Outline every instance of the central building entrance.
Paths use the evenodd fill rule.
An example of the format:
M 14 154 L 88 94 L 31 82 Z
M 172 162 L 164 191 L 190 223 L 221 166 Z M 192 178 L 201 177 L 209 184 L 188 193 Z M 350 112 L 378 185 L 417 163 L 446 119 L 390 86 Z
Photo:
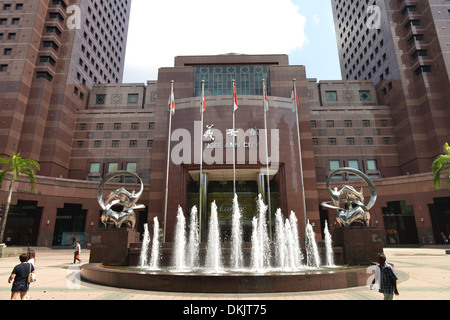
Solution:
M 203 170 L 203 184 L 201 228 L 202 241 L 206 241 L 211 213 L 211 204 L 214 200 L 217 206 L 220 231 L 222 241 L 226 242 L 230 241 L 231 237 L 233 209 L 233 170 L 225 169 L 227 170 Z M 236 171 L 236 192 L 238 196 L 238 201 L 242 219 L 243 238 L 244 242 L 250 242 L 252 233 L 252 220 L 257 214 L 257 204 L 258 194 L 262 195 L 266 204 L 268 195 L 267 176 L 259 169 L 240 169 Z M 199 170 L 194 171 L 188 171 L 187 180 L 187 207 L 189 211 L 194 205 L 199 207 Z M 270 176 L 270 193 L 271 205 L 270 216 L 273 223 L 269 223 L 269 209 L 267 214 L 268 220 L 268 225 L 274 226 L 273 221 L 274 221 L 276 209 L 280 207 L 279 196 L 279 173 Z

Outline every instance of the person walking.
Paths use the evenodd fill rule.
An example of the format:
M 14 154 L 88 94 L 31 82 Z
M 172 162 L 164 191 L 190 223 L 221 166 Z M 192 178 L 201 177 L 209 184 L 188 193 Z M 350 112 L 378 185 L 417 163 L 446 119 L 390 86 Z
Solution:
M 386 262 L 386 256 L 381 252 L 378 256 L 378 264 L 375 271 L 375 277 L 372 283 L 373 286 L 377 281 L 379 285 L 379 292 L 384 294 L 384 300 L 394 300 L 394 295 L 400 295 L 397 286 L 397 282 L 398 278 L 394 272 L 392 266 Z
M 21 263 L 15 266 L 8 280 L 8 284 L 9 283 L 13 282 L 11 292 L 11 300 L 16 300 L 20 293 L 21 300 L 28 300 L 27 293 L 29 289 L 28 276 L 31 273 L 36 273 L 33 265 L 27 262 L 28 258 L 26 253 L 22 253 L 19 257 Z
M 81 263 L 80 254 L 81 256 L 81 246 L 79 242 L 80 241 L 76 241 L 76 245 L 74 253 L 74 263 L 73 261 L 74 265 L 78 259 L 79 263 Z
M 35 251 L 31 250 L 29 250 L 27 254 L 27 263 L 31 264 L 34 268 L 36 270 L 35 260 L 36 261 Z M 36 280 L 36 273 L 32 273 L 32 279 L 34 283 Z M 30 300 L 31 298 L 28 291 L 26 295 L 26 300 Z

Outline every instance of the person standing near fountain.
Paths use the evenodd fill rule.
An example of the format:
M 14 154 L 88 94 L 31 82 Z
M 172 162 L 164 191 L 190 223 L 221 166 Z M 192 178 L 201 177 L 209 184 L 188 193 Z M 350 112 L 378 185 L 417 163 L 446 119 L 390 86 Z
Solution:
M 393 300 L 394 294 L 399 295 L 397 284 L 398 279 L 393 270 L 392 266 L 386 262 L 386 256 L 381 252 L 378 256 L 378 261 L 379 263 L 376 268 L 375 273 L 375 277 L 372 283 L 373 286 L 377 282 L 379 282 L 379 292 L 384 294 L 384 300 Z

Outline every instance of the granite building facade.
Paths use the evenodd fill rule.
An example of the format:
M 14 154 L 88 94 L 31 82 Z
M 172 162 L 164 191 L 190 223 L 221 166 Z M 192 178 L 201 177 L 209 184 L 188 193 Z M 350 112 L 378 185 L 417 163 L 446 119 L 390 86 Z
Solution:
M 338 47 L 343 79 L 356 80 L 371 80 L 376 84 L 382 104 L 389 105 L 392 111 L 392 119 L 397 142 L 401 175 L 428 172 L 433 160 L 441 151 L 450 134 L 448 125 L 450 118 L 449 95 L 449 71 L 450 66 L 449 45 L 450 35 L 448 29 L 450 4 L 446 1 L 434 0 L 420 1 L 400 0 L 353 1 L 347 0 L 332 0 Z
M 85 108 L 90 88 L 96 83 L 114 83 L 122 81 L 131 0 L 116 1 L 108 5 L 103 1 L 29 0 L 25 1 L 5 1 L 1 3 L 0 14 L 1 53 L 0 92 L 2 99 L 2 107 L 0 135 L 0 154 L 8 155 L 14 152 L 21 152 L 22 156 L 30 157 L 40 162 L 42 175 L 56 177 L 68 177 L 75 120 L 77 111 Z
M 167 232 L 166 241 L 172 242 L 179 205 L 187 215 L 199 201 L 200 173 L 200 138 L 207 128 L 214 128 L 214 141 L 204 141 L 203 183 L 206 201 L 202 211 L 202 231 L 207 230 L 211 201 L 217 202 L 223 240 L 230 237 L 230 208 L 233 192 L 233 165 L 228 130 L 232 128 L 233 100 L 232 79 L 236 84 L 239 108 L 236 113 L 236 128 L 242 137 L 238 140 L 236 169 L 237 191 L 244 215 L 244 233 L 248 241 L 259 192 L 267 198 L 270 185 L 271 218 L 279 207 L 286 216 L 293 210 L 299 219 L 299 234 L 303 235 L 305 219 L 312 223 L 319 242 L 326 220 L 332 229 L 338 227 L 334 213 L 321 207 L 319 203 L 330 200 L 325 183 L 333 169 L 346 166 L 361 170 L 372 178 L 378 190 L 379 199 L 371 212 L 371 226 L 384 229 L 384 243 L 417 244 L 441 243 L 440 232 L 450 233 L 450 194 L 448 188 L 433 189 L 431 163 L 449 137 L 448 81 L 445 25 L 447 6 L 439 1 L 333 1 L 344 80 L 317 81 L 306 77 L 305 66 L 290 65 L 287 55 L 254 55 L 180 56 L 175 58 L 174 67 L 159 68 L 158 79 L 142 84 L 121 84 L 131 1 L 30 1 L 7 2 L 0 10 L 1 57 L 0 88 L 0 155 L 8 155 L 20 151 L 23 156 L 35 158 L 41 165 L 36 190 L 32 193 L 23 177 L 14 188 L 12 207 L 6 231 L 13 245 L 71 245 L 73 236 L 88 245 L 95 230 L 100 227 L 100 208 L 96 198 L 99 181 L 109 173 L 119 170 L 134 171 L 144 180 L 145 191 L 139 202 L 147 207 L 137 212 L 139 231 L 156 216 Z M 269 155 L 274 156 L 267 186 L 265 172 L 263 78 L 267 86 L 269 105 L 267 117 Z M 299 116 L 304 192 L 302 186 L 295 114 L 292 109 L 293 78 L 299 98 Z M 171 127 L 172 141 L 168 151 L 169 114 L 167 102 L 173 80 L 176 108 Z M 377 5 L 383 18 L 378 28 L 366 28 L 373 16 L 367 14 L 368 5 Z M 135 188 L 133 181 L 125 177 L 108 183 L 108 190 Z M 366 187 L 348 174 L 334 178 L 336 184 L 353 184 L 357 189 Z M 201 88 L 205 79 L 206 108 L 203 129 L 200 124 Z M 165 215 L 166 171 L 169 156 L 169 168 L 167 216 Z M 6 203 L 8 179 L 0 192 L 0 203 Z M 81 27 L 77 28 L 77 17 L 81 17 Z M 68 10 L 73 4 L 78 11 Z

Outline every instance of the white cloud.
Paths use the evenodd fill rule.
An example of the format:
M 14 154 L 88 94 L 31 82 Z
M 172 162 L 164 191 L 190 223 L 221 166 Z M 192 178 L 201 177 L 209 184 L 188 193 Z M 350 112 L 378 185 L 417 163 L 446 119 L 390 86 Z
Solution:
M 299 8 L 289 0 L 229 0 L 225 2 L 216 0 L 167 0 L 161 1 L 133 0 L 129 30 L 124 82 L 143 82 L 147 80 L 156 80 L 158 67 L 173 67 L 174 57 L 184 55 L 209 55 L 229 53 L 254 54 L 273 54 L 278 53 L 287 54 L 301 48 L 307 41 L 305 34 L 306 18 L 299 13 Z

